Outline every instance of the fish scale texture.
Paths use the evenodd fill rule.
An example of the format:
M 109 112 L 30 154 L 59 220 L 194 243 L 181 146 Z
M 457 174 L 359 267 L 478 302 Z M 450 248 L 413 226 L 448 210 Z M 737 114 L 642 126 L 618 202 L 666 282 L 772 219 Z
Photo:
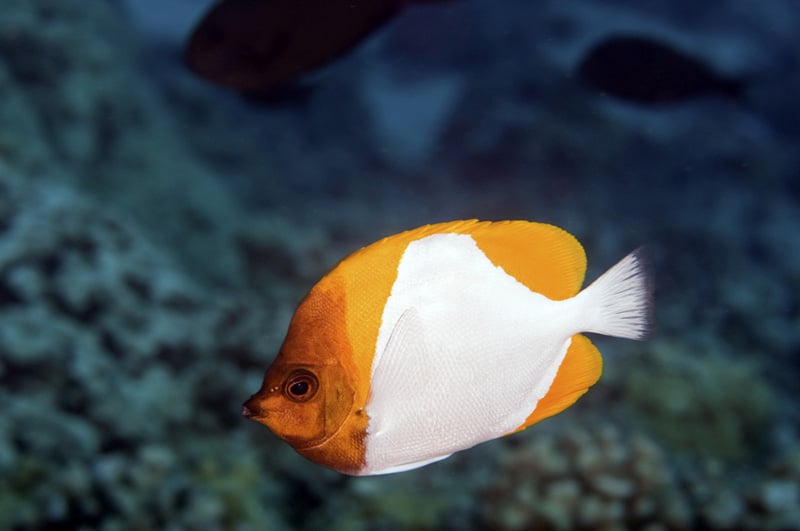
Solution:
M 559 315 L 560 304 L 533 292 L 490 262 L 469 235 L 444 233 L 427 236 L 408 245 L 398 268 L 398 276 L 384 310 L 382 328 L 373 365 L 372 396 L 366 407 L 371 420 L 366 459 L 370 472 L 380 472 L 384 469 L 429 461 L 508 433 L 520 426 L 549 388 L 566 351 L 569 339 L 576 331 L 569 315 Z M 397 324 L 387 333 L 391 322 Z

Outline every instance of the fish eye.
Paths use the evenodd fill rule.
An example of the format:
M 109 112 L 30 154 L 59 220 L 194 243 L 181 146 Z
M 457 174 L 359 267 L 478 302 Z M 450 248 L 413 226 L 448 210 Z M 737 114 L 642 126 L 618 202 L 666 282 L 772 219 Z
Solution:
M 306 370 L 298 370 L 291 373 L 285 382 L 283 389 L 284 395 L 291 400 L 297 402 L 303 402 L 312 398 L 317 392 L 319 386 L 316 376 Z

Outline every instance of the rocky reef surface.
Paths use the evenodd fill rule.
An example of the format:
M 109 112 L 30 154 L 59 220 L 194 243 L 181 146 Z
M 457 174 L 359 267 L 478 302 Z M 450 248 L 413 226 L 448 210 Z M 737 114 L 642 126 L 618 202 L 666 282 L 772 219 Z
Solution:
M 207 292 L 178 269 L 170 258 L 149 243 L 124 215 L 109 212 L 63 184 L 26 181 L 5 169 L 0 171 L 0 398 L 2 406 L 0 449 L 0 528 L 33 528 L 69 524 L 119 529 L 209 525 L 222 528 L 233 513 L 257 521 L 270 522 L 268 504 L 251 503 L 228 490 L 235 481 L 259 479 L 253 465 L 263 458 L 247 440 L 237 413 L 241 399 L 235 390 L 242 381 L 257 387 L 257 371 L 271 356 L 262 346 L 274 327 L 272 315 L 252 303 Z

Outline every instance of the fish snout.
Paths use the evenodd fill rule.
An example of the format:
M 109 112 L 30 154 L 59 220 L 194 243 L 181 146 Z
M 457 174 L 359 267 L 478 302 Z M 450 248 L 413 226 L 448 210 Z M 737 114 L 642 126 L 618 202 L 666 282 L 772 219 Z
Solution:
M 260 406 L 258 400 L 254 397 L 252 397 L 243 404 L 242 409 L 242 415 L 247 418 L 252 420 L 256 420 L 264 416 L 264 411 Z

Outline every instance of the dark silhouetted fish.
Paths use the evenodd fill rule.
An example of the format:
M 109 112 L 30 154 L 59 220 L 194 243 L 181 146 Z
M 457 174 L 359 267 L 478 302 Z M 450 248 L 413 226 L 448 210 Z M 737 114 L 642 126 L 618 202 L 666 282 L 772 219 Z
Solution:
M 441 0 L 223 0 L 211 8 L 192 33 L 185 51 L 185 63 L 198 75 L 214 83 L 247 93 L 257 93 L 276 86 L 285 84 L 339 57 L 394 16 L 408 3 L 434 3 Z
M 578 75 L 584 83 L 602 92 L 624 100 L 647 104 L 661 104 L 678 102 L 705 95 L 721 95 L 738 101 L 742 100 L 745 84 L 743 80 L 723 76 L 703 61 L 667 44 L 648 37 L 632 35 L 611 36 L 592 47 L 579 65 Z

